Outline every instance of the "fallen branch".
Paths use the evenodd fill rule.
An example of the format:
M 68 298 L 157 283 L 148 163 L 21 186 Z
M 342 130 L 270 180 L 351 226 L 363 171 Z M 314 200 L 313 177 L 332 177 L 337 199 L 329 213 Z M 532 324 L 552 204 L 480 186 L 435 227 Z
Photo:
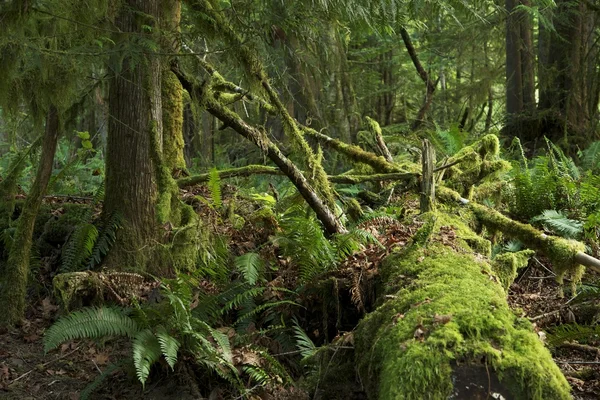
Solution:
M 416 173 L 389 173 L 385 174 L 355 175 L 342 175 L 328 176 L 328 180 L 333 183 L 342 184 L 355 184 L 371 182 L 390 181 L 404 181 L 417 180 L 420 175 Z M 279 168 L 275 167 L 259 165 L 249 165 L 244 167 L 234 168 L 218 171 L 220 179 L 224 179 L 238 177 L 245 177 L 253 175 L 285 175 Z M 179 179 L 177 181 L 179 188 L 184 188 L 207 182 L 210 178 L 209 172 Z
M 302 173 L 291 160 L 290 161 L 267 136 L 264 132 L 246 122 L 234 112 L 219 102 L 210 92 L 206 93 L 206 89 L 189 79 L 174 65 L 172 70 L 178 78 L 185 90 L 204 104 L 206 110 L 224 123 L 259 147 L 278 167 L 292 182 L 323 224 L 327 232 L 331 234 L 348 232 L 338 218 L 319 196 Z
M 219 178 L 224 179 L 236 177 L 245 177 L 253 175 L 283 175 L 282 171 L 278 168 L 269 166 L 257 165 L 249 165 L 244 167 L 227 169 L 218 171 Z M 183 178 L 177 180 L 177 183 L 180 188 L 190 187 L 201 183 L 206 182 L 210 179 L 210 172 Z
M 389 162 L 382 156 L 378 156 L 374 153 L 368 152 L 355 145 L 351 145 L 337 139 L 332 138 L 313 129 L 305 126 L 302 126 L 303 131 L 308 135 L 318 140 L 322 144 L 339 152 L 351 159 L 352 161 L 366 164 L 370 166 L 378 172 L 383 173 L 390 173 L 405 172 L 398 166 Z
M 573 282 L 578 281 L 584 271 L 577 266 L 586 266 L 600 273 L 600 260 L 584 253 L 585 245 L 580 242 L 547 235 L 528 224 L 521 223 L 513 220 L 492 209 L 463 198 L 456 192 L 440 186 L 438 193 L 440 197 L 458 202 L 469 207 L 480 222 L 489 228 L 499 231 L 510 237 L 516 238 L 530 248 L 539 250 L 552 260 L 557 273 L 558 280 L 561 281 L 565 272 L 570 271 L 574 276 Z

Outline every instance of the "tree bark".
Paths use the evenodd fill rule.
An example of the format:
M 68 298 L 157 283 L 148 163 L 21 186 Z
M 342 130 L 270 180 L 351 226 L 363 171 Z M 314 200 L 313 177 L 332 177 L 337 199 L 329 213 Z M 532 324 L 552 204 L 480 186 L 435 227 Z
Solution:
M 0 309 L 4 310 L 4 317 L 0 325 L 6 325 L 10 326 L 19 323 L 24 316 L 25 309 L 27 284 L 29 272 L 33 230 L 36 218 L 52 173 L 52 169 L 59 133 L 59 118 L 57 109 L 51 104 L 47 114 L 45 130 L 42 146 L 42 151 L 34 181 L 21 214 L 18 220 L 13 242 L 11 246 L 0 291 Z
M 115 71 L 110 81 L 109 102 L 110 119 L 108 129 L 106 163 L 106 186 L 104 206 L 104 215 L 109 216 L 119 212 L 123 218 L 123 228 L 118 231 L 116 241 L 105 262 L 111 266 L 121 269 L 145 270 L 148 265 L 148 252 L 156 233 L 157 166 L 152 152 L 162 152 L 161 78 L 160 63 L 154 56 L 146 56 L 139 60 L 133 60 L 131 55 L 126 55 L 119 70 Z M 159 15 L 159 2 L 155 0 L 128 0 L 116 19 L 116 27 L 123 32 L 130 32 L 135 35 L 144 35 L 142 25 L 158 27 L 156 21 Z M 124 55 L 119 53 L 115 55 L 115 64 Z M 146 14 L 147 18 L 141 17 L 140 14 Z

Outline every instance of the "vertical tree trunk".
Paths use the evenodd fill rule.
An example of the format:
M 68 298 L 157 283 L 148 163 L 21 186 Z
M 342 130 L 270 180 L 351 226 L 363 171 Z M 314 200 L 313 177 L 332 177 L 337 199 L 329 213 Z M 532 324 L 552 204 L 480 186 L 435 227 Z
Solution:
M 0 307 L 3 311 L 3 316 L 1 324 L 10 326 L 19 323 L 24 316 L 25 308 L 27 283 L 29 272 L 29 263 L 30 259 L 34 224 L 52 173 L 52 169 L 59 133 L 59 119 L 57 109 L 51 105 L 47 114 L 46 123 L 41 156 L 39 162 L 35 179 L 20 216 L 18 220 L 13 242 L 11 246 L 0 291 Z
M 506 8 L 508 15 L 506 25 L 506 114 L 513 115 L 521 113 L 523 109 L 523 88 L 521 55 L 520 46 L 520 34 L 521 32 L 518 19 L 518 13 L 515 12 L 515 7 L 518 3 L 518 0 L 506 0 Z
M 164 62 L 162 73 L 161 92 L 163 131 L 163 161 L 172 174 L 178 174 L 186 169 L 186 164 L 183 150 L 185 145 L 183 134 L 184 111 L 183 106 L 183 89 L 179 81 L 169 67 L 170 60 L 168 57 Z M 181 0 L 169 0 L 160 2 L 163 13 L 163 47 L 167 53 L 177 53 L 180 49 L 180 38 Z
M 574 2 L 567 0 L 559 0 L 553 18 L 555 31 L 550 32 L 546 29 L 540 30 L 540 67 L 539 71 L 540 79 L 540 110 L 551 111 L 552 119 L 545 125 L 551 127 L 544 132 L 553 140 L 562 139 L 568 131 L 569 140 L 585 145 L 588 139 L 586 134 L 590 129 L 591 125 L 590 102 L 590 77 L 588 66 L 592 64 L 594 69 L 598 61 L 590 51 L 594 38 L 591 33 L 595 27 L 593 18 L 589 15 L 585 2 Z
M 162 133 L 160 65 L 151 55 L 134 61 L 128 54 L 119 69 L 110 80 L 109 105 L 110 118 L 108 130 L 106 164 L 106 187 L 104 207 L 105 216 L 120 212 L 124 221 L 123 228 L 119 230 L 115 244 L 108 256 L 106 261 L 110 266 L 125 269 L 145 270 L 147 266 L 149 250 L 156 233 L 156 209 L 157 189 L 156 168 L 152 151 L 160 151 L 162 147 Z M 117 28 L 123 32 L 130 32 L 136 35 L 143 35 L 143 25 L 158 27 L 156 23 L 159 13 L 159 2 L 155 0 L 128 0 L 116 20 Z M 124 55 L 115 54 L 116 61 Z M 149 16 L 144 18 L 141 14 Z

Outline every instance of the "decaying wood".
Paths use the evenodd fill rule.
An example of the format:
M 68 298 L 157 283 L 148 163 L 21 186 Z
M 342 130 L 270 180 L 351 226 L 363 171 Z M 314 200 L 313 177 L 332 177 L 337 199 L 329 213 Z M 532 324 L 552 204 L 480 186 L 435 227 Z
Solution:
M 429 212 L 434 210 L 435 192 L 434 170 L 435 162 L 435 152 L 431 143 L 427 139 L 423 140 L 422 161 L 421 191 L 420 196 L 420 209 L 421 213 Z

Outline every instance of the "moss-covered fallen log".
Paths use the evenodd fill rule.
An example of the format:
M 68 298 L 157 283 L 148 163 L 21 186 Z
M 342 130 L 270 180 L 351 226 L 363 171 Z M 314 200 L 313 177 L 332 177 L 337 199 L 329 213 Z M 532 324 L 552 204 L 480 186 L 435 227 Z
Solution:
M 570 386 L 527 320 L 516 316 L 506 303 L 506 294 L 486 258 L 475 253 L 488 250 L 490 245 L 482 246 L 482 239 L 464 225 L 462 221 L 444 214 L 424 214 L 426 222 L 414 238 L 414 243 L 403 250 L 388 257 L 381 269 L 382 287 L 386 288 L 379 296 L 385 302 L 361 321 L 355 333 L 356 360 L 360 379 L 364 385 L 370 399 L 390 400 L 395 399 L 499 398 L 510 399 L 570 399 Z M 456 235 L 448 235 L 448 228 L 439 229 L 443 226 L 451 226 Z

